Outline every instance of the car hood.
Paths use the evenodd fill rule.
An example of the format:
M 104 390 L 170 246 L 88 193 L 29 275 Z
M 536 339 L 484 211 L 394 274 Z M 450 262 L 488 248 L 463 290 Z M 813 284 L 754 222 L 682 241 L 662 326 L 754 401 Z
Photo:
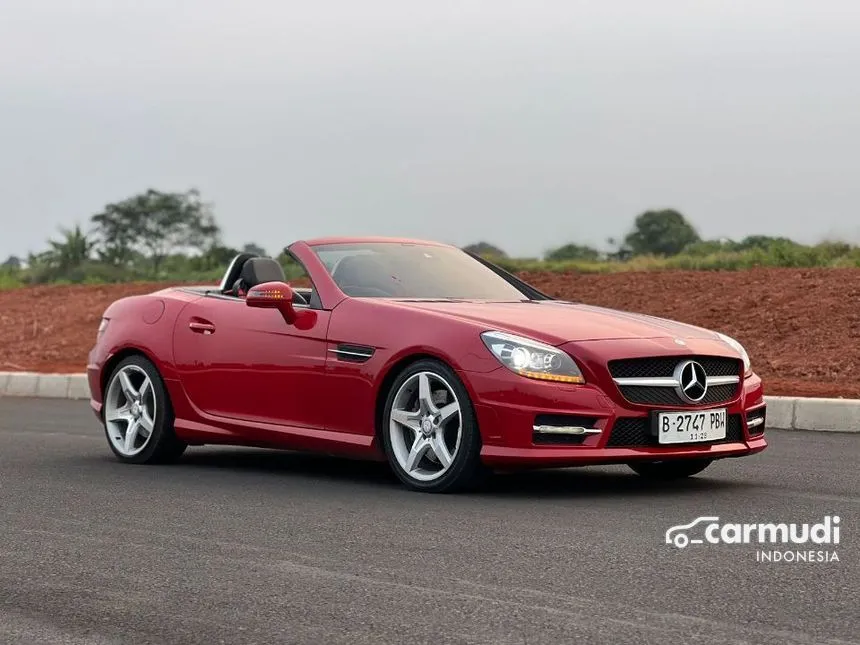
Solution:
M 555 345 L 573 341 L 650 338 L 715 339 L 716 333 L 699 327 L 646 315 L 562 301 L 491 302 L 481 301 L 411 301 L 400 300 L 397 305 L 427 310 L 451 318 L 471 322 L 489 329 L 501 330 L 526 336 Z

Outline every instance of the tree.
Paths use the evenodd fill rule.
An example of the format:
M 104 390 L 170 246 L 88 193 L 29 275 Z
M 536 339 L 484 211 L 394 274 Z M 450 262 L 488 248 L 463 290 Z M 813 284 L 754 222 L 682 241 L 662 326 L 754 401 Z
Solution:
M 738 250 L 759 249 L 766 250 L 774 246 L 797 246 L 798 244 L 789 238 L 783 237 L 774 237 L 762 235 L 752 235 L 745 238 L 735 245 Z
M 188 263 L 191 269 L 197 271 L 220 270 L 224 271 L 232 260 L 240 251 L 231 247 L 222 246 L 218 243 L 204 250 L 200 255 L 188 259 Z
M 684 251 L 685 255 L 698 256 L 706 256 L 723 252 L 733 252 L 738 250 L 738 244 L 730 239 L 720 239 L 716 240 L 701 240 L 685 247 Z
M 252 254 L 256 256 L 263 257 L 267 257 L 265 249 L 254 243 L 247 243 L 242 247 L 242 252 Z
M 20 270 L 22 265 L 22 261 L 19 257 L 14 255 L 10 255 L 0 266 L 2 268 L 8 270 L 15 271 Z
M 632 251 L 625 243 L 619 244 L 618 241 L 613 237 L 609 237 L 606 241 L 607 245 L 614 250 L 609 250 L 606 254 L 607 260 L 614 261 L 627 262 L 632 256 Z
M 483 257 L 507 258 L 507 254 L 499 248 L 487 242 L 482 241 L 463 247 L 463 250 Z
M 552 250 L 547 253 L 545 259 L 551 261 L 566 261 L 573 260 L 596 261 L 600 259 L 600 254 L 598 250 L 588 246 L 570 243 Z
M 81 229 L 77 224 L 73 229 L 60 228 L 63 238 L 58 241 L 52 239 L 48 241 L 49 249 L 42 253 L 39 258 L 43 264 L 60 271 L 66 271 L 80 266 L 90 259 L 95 243 Z
M 636 218 L 633 229 L 625 239 L 625 244 L 634 255 L 640 255 L 651 254 L 665 256 L 678 255 L 687 245 L 700 241 L 699 236 L 695 229 L 678 211 L 671 209 L 644 212 Z
M 37 283 L 51 282 L 60 279 L 76 282 L 82 281 L 87 270 L 92 267 L 91 257 L 95 242 L 77 225 L 72 229 L 59 228 L 63 238 L 59 240 L 52 239 L 48 240 L 48 249 L 36 254 L 30 253 L 28 259 L 29 279 Z
M 101 255 L 104 260 L 116 264 L 129 264 L 135 251 L 144 253 L 150 261 L 153 272 L 157 274 L 163 260 L 169 255 L 176 252 L 201 251 L 217 244 L 220 232 L 212 214 L 210 206 L 201 201 L 199 192 L 193 189 L 183 193 L 167 193 L 150 189 L 145 192 L 117 203 L 108 204 L 101 213 L 92 216 L 92 220 L 101 243 Z

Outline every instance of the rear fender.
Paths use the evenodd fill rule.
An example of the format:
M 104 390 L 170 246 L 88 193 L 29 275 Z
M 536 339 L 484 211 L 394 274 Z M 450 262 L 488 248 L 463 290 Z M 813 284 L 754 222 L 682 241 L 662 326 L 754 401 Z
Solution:
M 179 291 L 164 291 L 147 295 L 124 298 L 114 302 L 105 311 L 102 317 L 109 320 L 91 353 L 88 368 L 90 374 L 96 372 L 98 376 L 96 384 L 90 377 L 90 387 L 97 386 L 93 393 L 101 401 L 104 384 L 116 365 L 128 355 L 141 354 L 153 362 L 164 380 L 176 380 L 173 346 L 173 334 L 177 317 L 185 306 L 202 296 Z

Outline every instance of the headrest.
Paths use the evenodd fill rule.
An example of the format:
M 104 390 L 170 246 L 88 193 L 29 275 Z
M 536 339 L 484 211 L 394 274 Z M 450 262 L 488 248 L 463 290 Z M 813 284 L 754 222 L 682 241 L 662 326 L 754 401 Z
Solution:
M 277 261 L 271 258 L 257 257 L 246 260 L 241 271 L 241 279 L 248 288 L 264 283 L 274 281 L 278 281 L 285 282 L 285 275 L 282 267 Z
M 357 255 L 344 257 L 338 264 L 332 276 L 337 283 L 345 285 L 359 285 L 382 281 L 384 283 L 389 283 L 391 278 L 383 265 L 377 259 L 367 256 Z

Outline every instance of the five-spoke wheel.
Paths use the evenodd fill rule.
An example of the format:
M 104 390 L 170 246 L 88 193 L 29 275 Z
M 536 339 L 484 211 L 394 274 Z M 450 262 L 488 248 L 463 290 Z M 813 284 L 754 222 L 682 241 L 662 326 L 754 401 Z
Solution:
M 400 387 L 396 395 L 391 413 L 389 430 L 394 454 L 399 464 L 409 476 L 421 481 L 431 481 L 443 476 L 451 466 L 459 448 L 462 434 L 462 426 L 460 416 L 460 405 L 451 386 L 440 375 L 424 371 L 410 376 Z
M 125 457 L 132 457 L 145 448 L 152 435 L 157 409 L 157 405 L 151 379 L 142 368 L 134 364 L 127 364 L 116 372 L 107 391 L 105 399 L 105 423 L 108 436 L 115 450 Z
M 132 355 L 120 362 L 114 369 L 108 381 L 104 396 L 103 419 L 109 445 L 115 455 L 123 461 L 134 463 L 143 463 L 169 461 L 181 455 L 187 446 L 175 436 L 173 428 L 173 411 L 162 380 L 155 366 L 143 356 Z
M 391 464 L 399 478 L 412 488 L 432 492 L 442 492 L 461 488 L 472 480 L 480 468 L 479 457 L 480 443 L 473 410 L 466 390 L 459 378 L 448 366 L 436 360 L 421 360 L 411 365 L 396 378 L 388 394 L 383 432 L 384 445 Z

